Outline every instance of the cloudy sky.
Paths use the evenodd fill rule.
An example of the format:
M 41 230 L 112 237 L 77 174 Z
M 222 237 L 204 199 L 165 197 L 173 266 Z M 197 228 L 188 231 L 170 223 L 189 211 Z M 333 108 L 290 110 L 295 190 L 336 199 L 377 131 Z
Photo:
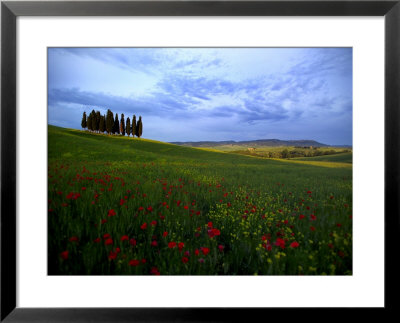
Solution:
M 143 138 L 170 142 L 179 141 L 280 139 L 284 140 L 311 139 L 331 145 L 352 144 L 352 48 L 48 48 L 48 123 L 57 126 L 79 129 L 83 111 L 99 110 L 103 115 L 109 109 L 132 120 L 132 115 L 143 116 Z

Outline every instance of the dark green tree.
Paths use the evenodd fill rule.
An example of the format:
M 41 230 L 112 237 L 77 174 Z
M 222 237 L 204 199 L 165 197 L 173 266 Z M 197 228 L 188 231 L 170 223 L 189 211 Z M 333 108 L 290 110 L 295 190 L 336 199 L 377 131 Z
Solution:
M 109 109 L 107 110 L 106 121 L 106 130 L 108 134 L 111 134 L 113 131 L 114 121 L 113 112 Z
M 140 138 L 142 136 L 143 128 L 141 116 L 139 116 L 139 119 L 137 123 L 136 132 L 137 137 Z
M 130 118 L 128 117 L 126 121 L 126 132 L 128 137 L 130 136 L 131 130 Z
M 101 115 L 103 116 L 100 116 L 99 128 L 99 132 L 101 133 L 105 133 L 104 132 L 106 128 L 106 120 L 105 122 L 106 118 L 105 115 Z
M 83 112 L 83 115 L 81 123 L 81 126 L 84 130 L 87 126 L 87 119 L 86 112 Z
M 96 111 L 95 116 L 94 120 L 95 118 L 94 130 L 98 132 L 99 132 L 99 128 L 101 115 L 99 111 Z
M 120 127 L 120 132 L 124 137 L 125 135 L 125 125 L 124 114 L 121 114 Z
M 133 137 L 136 135 L 136 117 L 134 114 L 133 117 L 131 127 L 131 133 Z
M 118 113 L 116 113 L 114 122 L 113 133 L 117 133 L 118 134 L 120 133 L 119 128 L 119 124 Z
M 88 117 L 87 120 L 87 127 L 89 131 L 93 131 L 93 118 L 94 116 L 92 112 L 91 112 Z

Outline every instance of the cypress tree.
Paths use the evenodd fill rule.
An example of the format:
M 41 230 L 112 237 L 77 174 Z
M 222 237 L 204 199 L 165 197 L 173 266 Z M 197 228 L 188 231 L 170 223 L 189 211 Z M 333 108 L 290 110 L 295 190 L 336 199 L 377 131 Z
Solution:
M 98 132 L 99 132 L 99 128 L 101 115 L 99 111 L 96 111 L 95 115 L 95 119 L 94 117 L 95 121 L 94 130 Z
M 120 131 L 123 136 L 125 136 L 125 125 L 124 114 L 121 114 L 120 127 Z
M 120 133 L 119 128 L 119 124 L 118 113 L 116 113 L 114 124 L 113 133 L 117 133 L 118 134 Z
M 92 125 L 93 115 L 94 114 L 90 113 L 87 119 L 87 127 L 89 131 L 92 131 L 93 129 Z
M 136 135 L 136 117 L 137 116 L 133 115 L 131 132 L 133 137 Z
M 128 117 L 126 121 L 126 131 L 128 138 L 130 135 L 131 131 L 130 118 Z
M 109 109 L 108 109 L 106 117 L 106 130 L 108 134 L 111 134 L 113 129 L 114 121 L 113 112 Z
M 84 130 L 87 126 L 87 119 L 86 112 L 83 112 L 83 115 L 81 123 L 81 126 Z
M 139 139 L 142 135 L 143 128 L 141 116 L 139 116 L 139 119 L 137 125 L 137 136 Z
M 96 113 L 94 109 L 91 112 L 91 130 L 94 131 L 96 130 Z
M 104 114 L 104 116 L 100 116 L 99 129 L 100 132 L 103 133 L 104 133 L 105 129 L 105 122 L 106 124 L 105 119 L 106 121 L 105 116 Z

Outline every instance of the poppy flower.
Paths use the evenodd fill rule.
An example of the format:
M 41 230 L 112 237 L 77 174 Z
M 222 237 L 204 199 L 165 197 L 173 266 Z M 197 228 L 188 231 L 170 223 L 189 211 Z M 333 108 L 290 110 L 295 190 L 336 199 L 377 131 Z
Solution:
M 114 209 L 112 209 L 108 211 L 108 215 L 109 217 L 117 215 L 116 214 L 116 213 Z
M 182 256 L 182 263 L 186 263 L 190 260 L 188 258 L 184 256 L 183 258 Z
M 223 252 L 224 248 L 224 246 L 222 245 L 218 245 L 218 248 L 220 252 Z
M 147 227 L 147 223 L 143 223 L 140 228 L 143 230 L 145 230 Z
M 73 236 L 68 240 L 71 242 L 78 242 L 79 239 L 77 238 L 79 237 Z
M 138 209 L 138 211 L 140 211 L 144 210 L 144 209 L 141 205 Z
M 103 235 L 103 239 L 106 239 L 110 237 L 110 234 L 106 233 Z
M 137 266 L 141 263 L 137 260 L 135 259 L 133 259 L 129 261 L 129 265 L 132 266 Z
M 153 220 L 150 224 L 153 226 L 155 226 L 157 223 L 157 221 Z
M 163 233 L 163 237 L 166 237 L 168 234 L 168 232 L 164 231 Z
M 112 245 L 113 244 L 113 240 L 111 238 L 108 238 L 107 240 L 106 238 L 105 245 Z
M 130 245 L 134 246 L 132 247 L 136 246 L 136 240 L 133 238 L 132 237 L 129 241 Z
M 154 240 L 151 242 L 151 246 L 155 247 L 159 245 L 158 244 L 156 240 Z
M 205 247 L 202 249 L 203 256 L 204 254 L 206 256 L 210 251 L 210 249 Z
M 277 238 L 275 242 L 275 245 L 281 247 L 283 250 L 285 247 L 285 240 L 281 239 L 282 238 Z
M 199 254 L 199 250 L 197 249 L 195 249 L 195 255 L 198 256 Z
M 169 242 L 168 245 L 168 247 L 172 249 L 172 248 L 176 247 L 176 242 Z
M 152 212 L 153 210 L 152 206 L 150 206 L 147 208 L 148 212 Z
M 310 225 L 310 230 L 313 231 L 317 230 L 314 228 L 316 227 L 311 226 Z
M 106 219 L 102 219 L 101 222 L 101 224 L 104 224 L 108 221 Z
M 99 238 L 94 239 L 93 242 L 98 243 L 102 240 L 98 237 Z
M 109 260 L 113 260 L 116 259 L 117 255 L 117 253 L 112 251 L 110 251 L 108 258 Z
M 60 255 L 63 260 L 67 260 L 69 255 L 69 251 L 67 250 L 62 252 L 61 253 Z
M 295 248 L 297 248 L 299 245 L 300 244 L 296 241 L 292 242 L 290 245 L 290 247 Z
M 316 216 L 313 214 L 310 215 L 311 220 L 314 220 L 312 221 L 316 220 Z
M 183 251 L 182 250 L 184 246 L 184 243 L 182 242 L 181 241 L 178 245 L 179 251 Z
M 212 228 L 213 224 L 212 222 L 208 222 L 207 226 L 209 227 L 207 228 Z
M 300 214 L 299 217 L 300 220 L 304 219 L 306 217 L 302 214 Z
M 155 275 L 160 275 L 160 272 L 159 272 L 157 267 L 152 267 L 150 271 L 150 274 Z
M 128 241 L 129 239 L 128 235 L 125 235 L 121 237 L 121 241 L 126 241 L 124 240 Z

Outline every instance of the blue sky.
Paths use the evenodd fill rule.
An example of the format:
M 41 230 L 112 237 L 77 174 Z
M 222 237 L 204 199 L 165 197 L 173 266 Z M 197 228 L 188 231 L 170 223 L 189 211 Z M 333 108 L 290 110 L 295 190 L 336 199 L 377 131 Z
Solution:
M 331 145 L 352 144 L 352 48 L 48 48 L 48 123 L 57 126 L 79 129 L 83 111 L 99 110 L 103 115 L 109 109 L 132 120 L 132 115 L 143 116 L 143 138 L 170 142 L 174 141 L 237 140 L 274 139 L 291 140 L 310 139 Z

